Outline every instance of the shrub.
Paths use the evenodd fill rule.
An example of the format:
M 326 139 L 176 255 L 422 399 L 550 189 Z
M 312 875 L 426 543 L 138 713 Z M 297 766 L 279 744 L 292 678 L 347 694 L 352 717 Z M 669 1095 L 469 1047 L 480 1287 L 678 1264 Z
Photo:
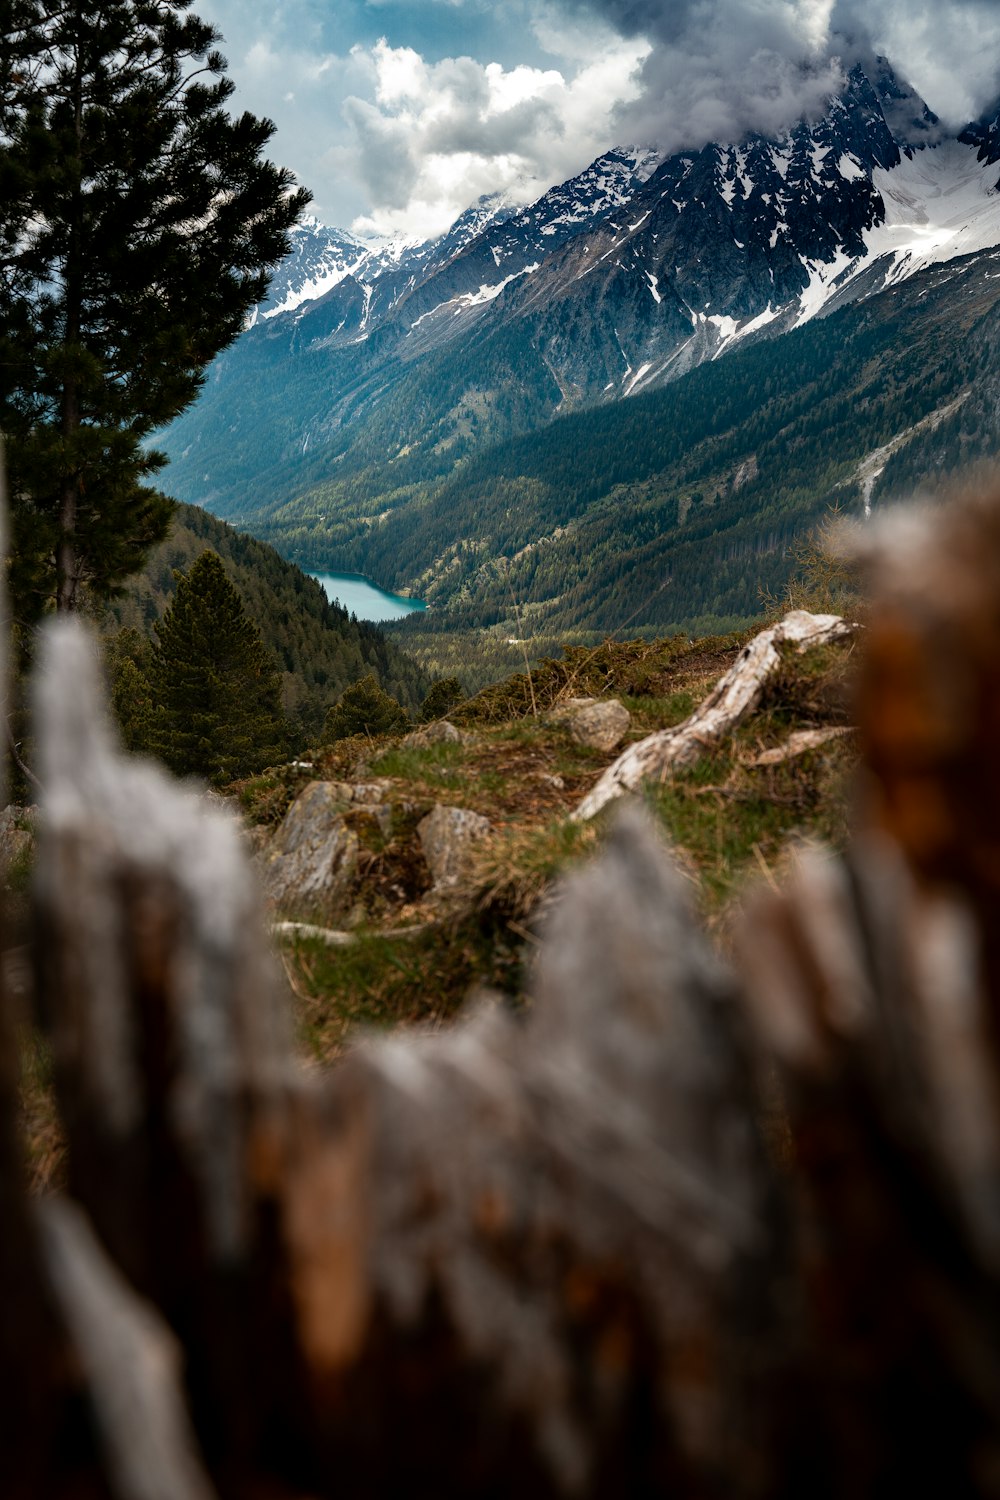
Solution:
M 345 690 L 340 699 L 328 712 L 325 725 L 325 735 L 328 740 L 338 740 L 361 734 L 371 736 L 394 733 L 406 729 L 410 722 L 408 715 L 398 701 L 383 690 L 373 674 L 368 674 Z

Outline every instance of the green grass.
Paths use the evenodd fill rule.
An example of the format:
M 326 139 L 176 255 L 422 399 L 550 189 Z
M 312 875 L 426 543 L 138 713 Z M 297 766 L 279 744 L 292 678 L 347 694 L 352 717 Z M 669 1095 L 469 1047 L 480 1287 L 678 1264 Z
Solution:
M 480 899 L 483 908 L 520 924 L 529 920 L 543 895 L 568 868 L 594 852 L 598 842 L 598 831 L 593 823 L 577 823 L 558 816 L 534 825 L 513 825 L 490 840 L 483 850 L 479 870 L 482 893 Z
M 699 696 L 689 690 L 680 690 L 661 696 L 642 696 L 626 694 L 620 695 L 620 700 L 633 716 L 633 727 L 642 729 L 643 733 L 651 732 L 656 729 L 673 727 L 688 718 L 700 701 Z
M 252 823 L 274 825 L 281 821 L 294 796 L 296 788 L 291 777 L 277 772 L 266 772 L 236 784 L 235 794 L 243 812 Z
M 372 774 L 379 777 L 389 777 L 411 782 L 423 782 L 430 776 L 439 779 L 453 777 L 468 754 L 465 746 L 459 743 L 443 742 L 423 747 L 398 745 L 385 751 L 370 763 Z
M 313 774 L 339 780 L 389 778 L 395 822 L 365 867 L 358 907 L 368 925 L 353 945 L 337 948 L 301 941 L 285 951 L 306 1047 L 319 1059 L 336 1056 L 353 1030 L 445 1021 L 460 1007 L 470 987 L 485 984 L 517 999 L 523 994 L 523 958 L 531 952 L 548 895 L 566 870 L 597 852 L 606 818 L 581 825 L 570 820 L 572 809 L 614 757 L 576 744 L 563 724 L 524 713 L 525 678 L 487 695 L 486 712 L 468 715 L 463 742 L 418 747 L 396 741 L 343 741 L 315 752 Z M 792 845 L 805 835 L 839 846 L 845 841 L 855 747 L 847 737 L 774 767 L 751 765 L 759 749 L 781 744 L 794 727 L 844 722 L 850 647 L 837 646 L 787 658 L 759 711 L 714 753 L 645 791 L 647 805 L 662 825 L 710 926 L 724 935 L 732 903 L 749 879 L 774 878 Z M 544 664 L 545 697 L 593 693 L 620 697 L 633 716 L 630 739 L 684 722 L 729 665 L 742 641 L 733 637 L 697 642 L 603 643 L 596 652 L 571 647 L 566 662 Z M 427 888 L 427 874 L 415 829 L 434 802 L 453 803 L 487 815 L 492 825 L 457 908 L 443 909 Z M 391 928 L 429 920 L 431 927 L 411 937 L 392 936 Z M 283 786 L 258 777 L 257 797 L 277 797 Z
M 694 767 L 646 790 L 645 800 L 696 874 L 703 911 L 716 916 L 751 877 L 757 878 L 781 863 L 789 847 L 801 837 L 819 838 L 837 848 L 845 843 L 848 825 L 853 749 L 843 741 L 836 741 L 784 764 L 765 768 L 749 768 L 735 757 L 738 744 L 700 760 Z
M 521 940 L 483 914 L 471 914 L 452 924 L 443 924 L 409 938 L 373 932 L 361 932 L 349 946 L 333 947 L 312 939 L 289 940 L 284 946 L 296 995 L 299 1036 L 306 1051 L 317 1060 L 326 1061 L 339 1054 L 352 1034 L 365 1030 L 388 1030 L 404 1025 L 443 1023 L 457 1012 L 471 988 L 486 985 L 517 1002 L 523 995 Z

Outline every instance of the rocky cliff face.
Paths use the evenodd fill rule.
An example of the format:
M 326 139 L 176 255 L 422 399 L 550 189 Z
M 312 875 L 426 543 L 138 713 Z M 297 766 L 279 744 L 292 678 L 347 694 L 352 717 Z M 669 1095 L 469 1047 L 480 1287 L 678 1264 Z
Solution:
M 865 235 L 885 220 L 885 206 L 875 175 L 898 168 L 904 151 L 912 160 L 914 130 L 910 115 L 927 108 L 887 72 L 874 84 L 858 66 L 825 116 L 815 123 L 800 122 L 781 140 L 751 134 L 735 145 L 709 144 L 696 153 L 679 153 L 666 159 L 620 212 L 549 259 L 530 283 L 510 294 L 506 314 L 524 316 L 568 393 L 581 398 L 629 395 L 667 381 L 745 337 L 782 331 L 819 309 L 837 279 L 869 256 Z M 905 105 L 906 128 L 894 134 L 886 115 L 898 118 Z
M 475 205 L 439 242 L 407 250 L 390 264 L 372 250 L 313 308 L 305 307 L 297 320 L 325 341 L 354 339 L 390 322 L 405 358 L 455 339 L 484 316 L 494 325 L 526 318 L 570 389 L 596 394 L 623 394 L 676 373 L 655 358 L 676 355 L 681 334 L 694 345 L 681 367 L 712 354 L 751 318 L 765 327 L 809 289 L 812 263 L 831 266 L 867 256 L 865 234 L 883 221 L 886 209 L 872 174 L 891 170 L 934 136 L 936 117 L 882 65 L 873 81 L 857 66 L 821 120 L 799 123 L 782 139 L 749 135 L 736 145 L 713 144 L 660 161 L 652 150 L 616 149 L 518 213 L 490 204 Z M 330 302 L 346 311 L 339 321 L 330 318 Z

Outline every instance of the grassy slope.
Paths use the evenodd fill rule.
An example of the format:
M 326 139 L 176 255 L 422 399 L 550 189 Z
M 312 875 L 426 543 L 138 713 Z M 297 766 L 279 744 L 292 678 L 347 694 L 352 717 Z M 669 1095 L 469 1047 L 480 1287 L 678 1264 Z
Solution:
M 542 716 L 531 716 L 526 678 L 514 678 L 482 694 L 451 716 L 467 734 L 463 743 L 412 748 L 392 739 L 372 745 L 351 740 L 317 751 L 314 771 L 259 778 L 241 790 L 250 815 L 275 822 L 308 777 L 388 776 L 409 812 L 388 841 L 379 840 L 360 896 L 356 945 L 335 949 L 313 940 L 289 940 L 283 950 L 306 1048 L 320 1062 L 336 1056 L 355 1027 L 439 1022 L 454 1014 L 473 985 L 486 984 L 520 1004 L 540 923 L 559 877 L 569 865 L 597 848 L 604 820 L 578 825 L 568 815 L 614 756 L 577 746 L 564 729 L 544 719 L 544 707 L 564 696 L 594 693 L 620 697 L 632 711 L 631 740 L 684 719 L 734 659 L 744 636 L 698 642 L 636 642 L 602 651 L 570 653 L 566 661 L 543 666 L 534 685 Z M 772 875 L 794 839 L 810 834 L 839 845 L 846 834 L 854 749 L 850 735 L 782 765 L 756 768 L 751 763 L 760 750 L 783 742 L 794 728 L 843 723 L 848 715 L 847 677 L 852 648 L 839 646 L 789 660 L 761 709 L 730 741 L 689 769 L 647 793 L 648 807 L 662 825 L 712 927 L 724 931 L 728 911 L 746 880 Z M 489 817 L 493 826 L 464 901 L 444 914 L 429 896 L 427 873 L 416 841 L 416 823 L 437 802 L 470 808 Z M 392 930 L 428 921 L 432 925 L 418 936 L 392 937 Z
M 580 826 L 568 816 L 613 756 L 581 747 L 543 712 L 568 695 L 618 696 L 634 715 L 629 739 L 684 720 L 735 658 L 745 635 L 691 642 L 678 638 L 574 650 L 539 667 L 531 682 L 542 717 L 531 715 L 528 678 L 517 675 L 480 693 L 452 716 L 466 734 L 463 743 L 412 748 L 395 738 L 345 741 L 316 748 L 312 770 L 287 765 L 234 788 L 251 823 L 273 827 L 308 779 L 390 778 L 401 810 L 389 836 L 372 839 L 356 912 L 356 943 L 340 949 L 309 939 L 285 940 L 280 946 L 304 1053 L 320 1064 L 337 1057 L 358 1027 L 385 1029 L 410 1024 L 439 1025 L 457 1012 L 472 987 L 487 984 L 517 1005 L 524 1002 L 537 935 L 562 873 L 598 848 L 604 819 Z M 732 738 L 689 770 L 647 792 L 647 804 L 673 846 L 700 908 L 724 942 L 726 919 L 746 880 L 772 877 L 795 838 L 810 834 L 840 845 L 847 831 L 854 748 L 847 736 L 784 765 L 759 769 L 750 763 L 762 748 L 782 743 L 794 728 L 845 722 L 851 646 L 817 649 L 802 658 L 789 658 L 759 711 Z M 444 909 L 428 897 L 429 876 L 415 835 L 418 821 L 437 801 L 486 813 L 493 825 L 464 898 Z M 50 1063 L 45 1046 L 29 1035 L 22 1095 L 31 1182 L 40 1190 L 60 1180 L 65 1171 L 64 1148 L 52 1096 Z M 397 929 L 425 924 L 415 935 L 400 937 Z

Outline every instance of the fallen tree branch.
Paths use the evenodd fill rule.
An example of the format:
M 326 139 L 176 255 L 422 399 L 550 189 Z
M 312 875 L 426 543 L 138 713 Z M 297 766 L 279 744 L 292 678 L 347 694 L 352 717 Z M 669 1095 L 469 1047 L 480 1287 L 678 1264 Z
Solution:
M 578 821 L 588 820 L 619 795 L 636 790 L 644 781 L 665 777 L 669 771 L 692 764 L 702 753 L 732 731 L 757 707 L 767 682 L 781 664 L 780 646 L 792 643 L 798 652 L 848 636 L 854 628 L 837 615 L 813 615 L 805 611 L 792 611 L 785 619 L 754 637 L 698 709 L 681 724 L 658 732 L 627 748 L 605 772 L 571 815 Z
M 746 764 L 750 768 L 757 769 L 782 764 L 820 748 L 835 740 L 857 733 L 856 726 L 843 725 L 801 730 L 792 733 L 781 745 L 764 750 Z
M 333 929 L 318 925 L 294 921 L 277 921 L 270 924 L 271 936 L 282 939 L 308 939 L 322 942 L 331 947 L 345 947 L 356 943 L 363 934 L 356 932 Z M 380 931 L 374 935 L 391 940 L 401 940 L 421 935 L 435 924 L 423 922 L 400 928 L 391 928 Z

